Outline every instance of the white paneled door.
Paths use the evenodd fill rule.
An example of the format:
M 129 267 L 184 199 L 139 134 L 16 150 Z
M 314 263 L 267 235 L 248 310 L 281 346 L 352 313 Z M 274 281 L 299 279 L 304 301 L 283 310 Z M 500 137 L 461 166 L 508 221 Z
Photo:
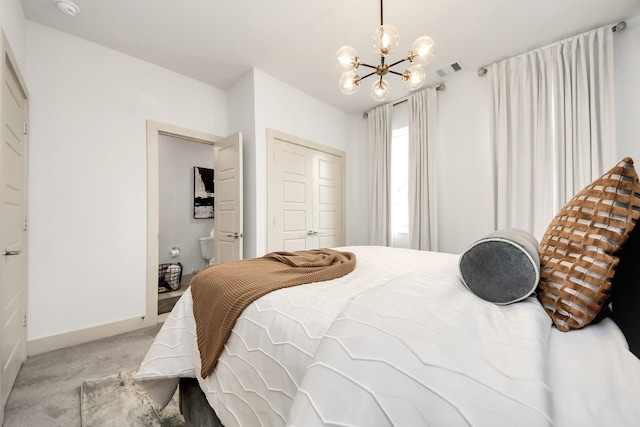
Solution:
M 216 263 L 238 260 L 243 259 L 243 220 L 242 139 L 242 133 L 237 133 L 214 143 L 214 230 L 214 258 Z
M 26 176 L 28 100 L 27 92 L 8 48 L 4 38 L 3 73 L 3 87 L 2 91 L 3 107 L 3 141 L 1 153 L 0 198 L 1 203 L 0 210 L 0 325 L 0 354 L 1 360 L 0 381 L 1 385 L 0 406 L 0 425 L 4 416 L 4 406 L 22 363 L 26 358 L 26 221 L 27 217 L 26 200 Z
M 268 212 L 269 218 L 268 251 L 297 251 L 340 246 L 344 245 L 343 178 L 343 158 L 340 154 L 323 151 L 321 146 L 305 142 L 285 135 L 272 133 L 268 139 L 269 149 L 268 182 Z

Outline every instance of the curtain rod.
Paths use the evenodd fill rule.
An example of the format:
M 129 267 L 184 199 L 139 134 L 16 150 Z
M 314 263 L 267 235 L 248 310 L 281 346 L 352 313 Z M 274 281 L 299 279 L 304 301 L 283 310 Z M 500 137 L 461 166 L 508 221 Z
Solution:
M 403 98 L 399 98 L 398 100 L 394 101 L 392 105 L 395 106 L 404 102 L 408 101 L 408 100 L 411 95 L 410 95 Z M 436 91 L 443 91 L 446 89 L 446 85 L 443 83 L 441 83 L 434 87 Z M 363 112 L 362 117 L 366 119 L 368 116 L 368 112 Z
M 408 100 L 411 95 L 410 95 L 403 98 L 399 98 L 399 99 L 393 102 L 393 106 L 395 106 L 404 102 L 408 101 Z M 444 83 L 441 83 L 436 86 L 435 85 L 435 90 L 438 91 L 443 91 L 447 88 L 446 87 Z
M 611 31 L 615 33 L 616 32 L 620 32 L 626 29 L 627 25 L 626 21 L 620 21 L 615 25 L 611 27 Z M 478 69 L 477 74 L 481 77 L 487 74 L 488 70 L 487 66 Z M 497 60 L 499 61 L 495 61 L 495 62 L 499 62 L 502 60 Z

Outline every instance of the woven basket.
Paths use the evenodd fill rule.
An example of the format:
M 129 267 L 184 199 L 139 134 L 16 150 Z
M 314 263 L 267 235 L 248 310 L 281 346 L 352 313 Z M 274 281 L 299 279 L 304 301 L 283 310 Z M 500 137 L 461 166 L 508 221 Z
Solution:
M 182 264 L 178 262 L 179 263 L 167 263 L 159 264 L 158 271 L 158 292 L 165 292 L 179 289 L 181 286 L 181 280 L 183 268 Z

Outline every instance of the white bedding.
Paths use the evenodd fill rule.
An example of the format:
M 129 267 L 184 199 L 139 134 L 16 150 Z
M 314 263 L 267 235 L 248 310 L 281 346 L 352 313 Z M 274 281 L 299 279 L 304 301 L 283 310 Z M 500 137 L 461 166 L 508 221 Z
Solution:
M 305 426 L 326 425 L 357 426 L 457 426 L 544 426 L 605 425 L 614 411 L 621 425 L 639 425 L 640 363 L 628 350 L 618 328 L 611 322 L 568 333 L 552 332 L 550 319 L 534 297 L 510 306 L 498 306 L 478 299 L 464 287 L 459 276 L 457 255 L 368 246 L 340 248 L 356 254 L 357 264 L 354 272 L 333 281 L 282 289 L 271 293 L 252 303 L 239 318 L 212 375 L 204 379 L 199 377 L 200 366 L 190 292 L 186 292 L 166 321 L 135 376 L 158 402 L 168 401 L 180 376 L 196 377 L 224 426 Z M 606 408 L 589 412 L 590 425 L 574 405 L 591 407 L 599 402 L 583 387 L 571 387 L 586 376 L 580 369 L 604 369 L 592 355 L 583 357 L 578 365 L 566 363 L 566 354 L 580 350 L 596 351 L 603 340 L 608 343 L 607 355 L 624 361 L 624 371 L 603 370 L 597 377 L 613 393 Z M 629 375 L 638 375 L 636 382 L 626 380 Z M 616 387 L 615 381 L 626 382 L 623 388 Z M 570 334 L 574 342 L 563 339 Z

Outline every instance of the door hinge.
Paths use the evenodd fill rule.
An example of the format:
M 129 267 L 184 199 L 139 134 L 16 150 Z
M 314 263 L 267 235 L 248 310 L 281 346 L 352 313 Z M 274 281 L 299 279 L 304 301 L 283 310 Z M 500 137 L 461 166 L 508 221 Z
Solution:
M 25 327 L 27 326 L 27 315 L 28 314 L 24 313 L 23 314 L 22 326 Z
M 28 229 L 28 219 L 26 218 L 24 218 L 23 225 L 23 231 L 29 230 Z
M 28 134 L 28 123 L 25 121 L 23 124 L 23 134 Z

